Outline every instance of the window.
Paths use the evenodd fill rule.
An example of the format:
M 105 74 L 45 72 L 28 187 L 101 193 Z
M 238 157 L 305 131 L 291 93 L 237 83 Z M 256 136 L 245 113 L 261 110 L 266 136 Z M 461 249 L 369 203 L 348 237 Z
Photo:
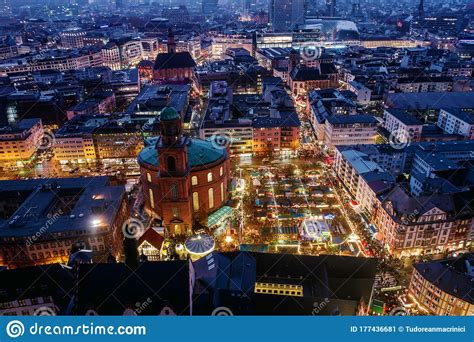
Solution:
M 213 178 L 212 172 L 209 172 L 207 176 L 207 180 L 208 182 L 212 182 Z
M 211 187 L 208 191 L 209 209 L 214 208 L 214 195 L 213 190 Z
M 147 173 L 147 181 L 150 182 L 152 181 L 151 174 L 149 173 Z
M 197 176 L 193 176 L 191 179 L 192 186 L 193 185 L 198 185 L 198 180 Z
M 193 207 L 195 212 L 198 211 L 199 211 L 199 196 L 198 192 L 194 192 L 193 195 Z
M 152 189 L 149 189 L 149 193 L 150 203 L 151 208 L 155 208 L 154 197 L 154 195 Z
M 223 174 L 223 168 L 221 165 L 220 169 L 219 173 L 220 171 L 220 176 L 224 175 Z
M 170 190 L 172 199 L 175 200 L 179 199 L 178 198 L 178 189 L 176 184 L 172 184 Z
M 171 172 L 175 172 L 176 170 L 176 161 L 174 157 L 172 156 L 168 156 L 167 159 L 167 163 L 168 171 Z
M 178 217 L 179 215 L 179 211 L 177 207 L 173 207 L 172 209 L 173 217 Z
M 224 183 L 222 182 L 221 181 L 220 188 L 221 201 L 223 204 L 224 200 Z

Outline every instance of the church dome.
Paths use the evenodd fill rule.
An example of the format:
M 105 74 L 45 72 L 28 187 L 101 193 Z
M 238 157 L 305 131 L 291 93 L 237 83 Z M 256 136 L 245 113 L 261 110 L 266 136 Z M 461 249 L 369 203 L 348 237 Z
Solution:
M 209 141 L 195 138 L 188 140 L 187 150 L 188 158 L 191 168 L 200 167 L 216 162 L 227 157 L 227 153 L 226 149 L 217 147 Z M 147 139 L 145 142 L 146 147 L 139 153 L 138 160 L 141 162 L 158 167 L 159 165 L 158 161 L 159 157 L 156 148 L 156 144 L 159 139 L 155 137 Z
M 171 107 L 166 107 L 161 111 L 160 116 L 160 120 L 163 121 L 172 121 L 177 120 L 181 118 L 179 113 L 177 112 L 175 108 Z

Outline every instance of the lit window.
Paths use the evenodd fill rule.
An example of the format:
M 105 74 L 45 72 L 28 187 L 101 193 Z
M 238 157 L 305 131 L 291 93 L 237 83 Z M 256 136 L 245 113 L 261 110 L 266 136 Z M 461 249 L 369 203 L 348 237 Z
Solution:
M 221 198 L 221 202 L 224 202 L 224 184 L 225 183 L 221 182 L 220 187 Z
M 179 211 L 177 207 L 173 207 L 175 208 L 172 208 L 173 217 L 178 217 L 179 215 Z
M 224 175 L 223 174 L 223 168 L 221 165 L 220 170 L 220 176 Z
M 208 191 L 209 209 L 214 208 L 214 197 L 213 188 L 210 188 Z
M 207 178 L 208 182 L 212 182 L 213 178 L 213 176 L 211 172 L 209 172 L 207 176 Z
M 151 174 L 149 173 L 147 173 L 147 181 L 150 182 L 152 181 Z
M 154 197 L 154 195 L 152 189 L 149 189 L 149 193 L 150 203 L 151 208 L 155 208 Z
M 192 183 L 192 185 L 196 185 L 198 184 L 198 180 L 197 176 L 193 176 L 191 179 Z
M 198 192 L 194 192 L 193 195 L 193 205 L 194 211 L 199 211 L 199 197 Z

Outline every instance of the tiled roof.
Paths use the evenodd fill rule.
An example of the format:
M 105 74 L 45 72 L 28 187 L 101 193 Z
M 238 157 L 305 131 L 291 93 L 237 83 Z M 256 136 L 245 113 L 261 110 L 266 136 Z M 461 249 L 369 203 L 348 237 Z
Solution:
M 468 273 L 466 262 L 473 266 L 474 262 L 474 254 L 470 253 L 458 258 L 414 264 L 414 268 L 427 280 L 441 290 L 465 301 L 471 304 L 474 304 L 474 296 L 473 275 Z
M 196 64 L 190 53 L 185 51 L 186 52 L 170 53 L 162 53 L 157 55 L 154 66 L 154 70 L 172 69 L 183 68 L 195 68 Z

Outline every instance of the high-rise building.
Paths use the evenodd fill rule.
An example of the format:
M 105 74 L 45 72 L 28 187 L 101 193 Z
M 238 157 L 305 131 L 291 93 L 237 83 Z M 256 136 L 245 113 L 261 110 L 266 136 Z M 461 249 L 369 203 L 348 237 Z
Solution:
M 334 17 L 335 16 L 335 12 L 336 0 L 326 0 L 326 15 L 330 17 Z
M 424 0 L 420 0 L 420 2 L 418 8 L 418 13 L 417 13 L 419 17 L 425 16 L 424 15 Z
M 354 17 L 355 16 L 359 16 L 361 13 L 361 7 L 360 0 L 357 0 L 357 2 L 353 2 L 352 5 L 351 15 Z
M 216 12 L 217 10 L 218 4 L 218 0 L 202 0 L 202 13 L 205 15 L 209 15 Z
M 271 0 L 269 7 L 270 21 L 272 28 L 274 32 L 284 32 L 291 31 L 295 26 L 299 24 L 303 24 L 305 19 L 305 0 Z
M 248 17 L 250 14 L 252 12 L 256 10 L 256 0 L 241 0 L 242 2 L 241 12 L 244 17 Z

